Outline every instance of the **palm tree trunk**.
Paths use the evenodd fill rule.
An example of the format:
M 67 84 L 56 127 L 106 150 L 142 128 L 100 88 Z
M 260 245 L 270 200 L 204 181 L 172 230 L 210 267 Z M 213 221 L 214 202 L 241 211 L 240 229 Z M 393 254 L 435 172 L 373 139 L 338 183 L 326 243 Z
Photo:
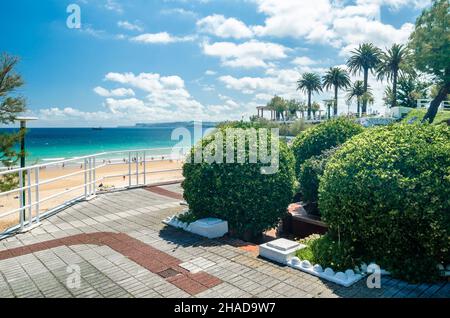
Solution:
M 367 93 L 368 87 L 368 77 L 369 71 L 368 69 L 364 69 L 364 93 Z M 367 112 L 367 100 L 365 99 L 363 100 L 362 111 L 362 115 L 365 115 Z
M 339 86 L 335 85 L 335 94 L 334 111 L 334 116 L 336 117 L 338 114 L 338 87 Z
M 396 107 L 397 105 L 397 85 L 398 71 L 394 71 L 393 78 L 393 94 L 392 107 Z
M 357 117 L 360 117 L 360 100 L 358 96 L 357 101 Z
M 311 103 L 311 94 L 312 96 L 311 90 L 308 90 L 308 111 L 307 109 L 308 115 L 308 120 L 311 120 L 311 110 L 312 112 Z
M 445 83 L 441 88 L 438 93 L 434 100 L 431 102 L 427 112 L 422 121 L 422 122 L 426 122 L 433 123 L 433 122 L 438 111 L 440 105 L 442 101 L 444 101 L 450 91 L 450 83 Z

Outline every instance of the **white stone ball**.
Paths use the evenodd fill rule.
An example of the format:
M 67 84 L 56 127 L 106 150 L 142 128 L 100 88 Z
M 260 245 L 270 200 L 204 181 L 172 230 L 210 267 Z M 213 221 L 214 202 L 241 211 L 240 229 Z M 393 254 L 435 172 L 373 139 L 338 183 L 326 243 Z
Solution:
M 324 274 L 328 276 L 334 276 L 334 272 L 333 269 L 332 269 L 328 267 L 328 269 L 327 267 L 324 271 Z
M 321 265 L 319 264 L 317 264 L 313 266 L 313 270 L 318 273 L 322 273 L 323 271 L 323 269 Z
M 292 257 L 291 260 L 291 264 L 295 266 L 295 265 L 299 265 L 301 261 L 300 260 L 298 257 Z
M 346 281 L 347 279 L 347 275 L 345 273 L 341 272 L 337 272 L 335 275 L 335 278 L 339 280 Z
M 312 266 L 312 265 L 308 260 L 304 260 L 303 262 L 302 260 L 301 266 L 306 269 L 311 268 Z
M 355 272 L 351 269 L 349 269 L 345 271 L 345 275 L 346 274 L 348 278 L 353 278 L 355 276 Z

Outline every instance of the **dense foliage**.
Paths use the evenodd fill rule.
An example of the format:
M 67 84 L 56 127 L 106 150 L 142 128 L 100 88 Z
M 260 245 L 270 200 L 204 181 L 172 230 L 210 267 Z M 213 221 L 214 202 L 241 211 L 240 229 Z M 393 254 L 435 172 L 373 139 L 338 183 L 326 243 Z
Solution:
M 19 114 L 25 111 L 26 106 L 25 99 L 18 95 L 16 91 L 23 85 L 23 81 L 20 75 L 15 72 L 15 68 L 18 62 L 17 58 L 4 54 L 0 58 L 0 124 L 10 124 L 14 122 Z M 15 144 L 19 142 L 24 132 L 23 131 L 16 133 L 0 133 L 0 164 L 7 167 L 13 166 L 19 158 L 20 153 L 15 150 Z M 15 174 L 10 174 L 0 177 L 0 191 L 6 191 L 12 189 L 18 185 L 18 176 Z
M 269 136 L 267 142 L 270 150 L 270 141 L 279 144 L 279 167 L 277 172 L 272 174 L 263 174 L 261 168 L 270 165 L 261 162 L 255 163 L 249 163 L 249 146 L 256 146 L 260 152 L 262 148 L 262 139 L 258 138 L 256 144 L 251 145 L 248 138 L 245 143 L 245 163 L 226 163 L 226 150 L 224 146 L 223 157 L 224 163 L 210 163 L 204 158 L 198 163 L 188 161 L 183 167 L 184 183 L 183 181 L 184 196 L 195 218 L 212 217 L 217 217 L 228 221 L 232 233 L 239 237 L 249 238 L 258 236 L 265 230 L 276 226 L 285 213 L 293 195 L 294 183 L 294 158 L 289 147 L 274 136 Z M 212 145 L 219 135 L 213 135 L 205 138 L 192 150 L 192 155 L 200 146 L 204 149 Z M 217 131 L 223 135 L 225 140 L 228 132 L 226 124 Z M 242 124 L 246 129 L 242 133 L 249 132 L 248 124 Z M 233 127 L 240 126 L 233 123 Z
M 424 120 L 433 121 L 438 110 L 440 104 L 450 92 L 450 64 L 449 60 L 450 52 L 449 37 L 450 15 L 450 2 L 447 0 L 434 0 L 432 6 L 424 10 L 416 22 L 415 29 L 411 36 L 409 45 L 413 53 L 416 68 L 420 71 L 433 76 L 435 81 L 439 87 L 439 92 L 431 103 Z
M 338 146 L 346 141 L 350 138 L 362 132 L 364 128 L 351 119 L 339 118 L 325 122 L 305 131 L 296 137 L 293 143 L 293 150 L 296 160 L 296 168 L 297 176 L 299 176 L 301 166 L 305 161 L 313 156 L 320 155 L 325 150 Z
M 296 252 L 296 256 L 302 260 L 308 260 L 313 264 L 319 264 L 324 268 L 329 267 L 336 271 L 344 271 L 348 269 L 352 269 L 357 266 L 361 265 L 361 261 L 353 255 L 354 248 L 348 242 L 340 242 L 328 234 L 322 236 L 315 234 L 299 241 L 299 243 L 306 245 L 306 247 Z
M 343 145 L 328 162 L 319 187 L 319 206 L 323 219 L 327 222 L 332 236 L 353 247 L 356 255 L 369 262 L 373 260 L 397 276 L 412 282 L 436 279 L 438 274 L 436 267 L 437 263 L 449 263 L 450 256 L 450 127 L 443 125 L 412 125 L 398 124 L 369 130 L 353 138 Z
M 300 168 L 299 181 L 300 189 L 303 196 L 303 202 L 318 202 L 318 193 L 319 183 L 320 179 L 324 172 L 326 164 L 330 158 L 335 152 L 337 148 L 331 148 L 333 149 L 325 150 L 322 154 L 318 156 L 314 156 L 308 159 L 302 164 Z

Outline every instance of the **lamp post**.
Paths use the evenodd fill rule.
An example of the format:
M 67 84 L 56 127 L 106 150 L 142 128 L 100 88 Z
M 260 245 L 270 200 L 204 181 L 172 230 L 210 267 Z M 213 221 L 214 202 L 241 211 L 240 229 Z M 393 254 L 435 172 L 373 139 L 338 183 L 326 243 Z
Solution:
M 26 164 L 25 157 L 25 143 L 26 123 L 29 121 L 33 121 L 38 119 L 34 117 L 17 117 L 16 120 L 20 122 L 20 131 L 21 135 L 20 150 L 20 168 L 25 168 Z M 21 230 L 23 230 L 23 225 L 26 215 L 25 209 L 22 207 L 26 206 L 26 195 L 24 190 L 22 187 L 21 192 Z M 25 185 L 25 174 L 22 170 L 21 177 L 22 179 L 21 182 L 23 188 Z M 29 221 L 31 227 L 31 218 Z M 30 202 L 31 204 L 31 198 L 29 198 Z

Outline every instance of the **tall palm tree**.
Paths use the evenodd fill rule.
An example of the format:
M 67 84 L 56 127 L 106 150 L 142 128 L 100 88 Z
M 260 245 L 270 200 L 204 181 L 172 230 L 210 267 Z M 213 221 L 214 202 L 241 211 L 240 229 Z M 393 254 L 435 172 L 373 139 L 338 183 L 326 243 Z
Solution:
M 319 75 L 315 73 L 304 73 L 301 78 L 297 81 L 297 90 L 303 91 L 303 92 L 307 93 L 308 97 L 308 120 L 312 119 L 311 118 L 311 111 L 312 113 L 311 104 L 311 98 L 313 93 L 322 91 L 322 88 L 321 79 Z
M 378 75 L 378 80 L 384 80 L 385 77 L 389 82 L 392 82 L 392 90 L 391 107 L 397 106 L 397 85 L 399 76 L 411 71 L 411 69 L 408 65 L 410 58 L 410 53 L 408 49 L 403 45 L 393 44 L 391 48 L 381 54 L 380 58 L 380 62 L 376 70 Z
M 380 57 L 381 53 L 380 49 L 375 46 L 371 43 L 366 43 L 358 45 L 360 46 L 357 49 L 352 51 L 352 55 L 347 62 L 347 65 L 352 73 L 355 74 L 363 72 L 364 76 L 364 92 L 367 92 L 368 88 L 368 78 L 369 72 L 374 72 L 380 61 Z M 367 111 L 367 101 L 363 101 L 362 112 L 364 115 Z
M 334 109 L 333 113 L 336 117 L 338 113 L 338 89 L 346 89 L 351 86 L 350 78 L 347 72 L 343 69 L 339 67 L 331 67 L 326 73 L 323 77 L 323 87 L 328 90 L 334 88 Z
M 357 104 L 357 111 L 358 117 L 360 114 L 361 106 L 361 102 L 367 101 L 371 98 L 373 98 L 370 87 L 367 88 L 367 92 L 365 91 L 364 86 L 364 82 L 359 80 L 357 82 L 356 80 L 348 91 L 347 97 L 347 101 L 350 102 L 354 99 L 356 98 Z

